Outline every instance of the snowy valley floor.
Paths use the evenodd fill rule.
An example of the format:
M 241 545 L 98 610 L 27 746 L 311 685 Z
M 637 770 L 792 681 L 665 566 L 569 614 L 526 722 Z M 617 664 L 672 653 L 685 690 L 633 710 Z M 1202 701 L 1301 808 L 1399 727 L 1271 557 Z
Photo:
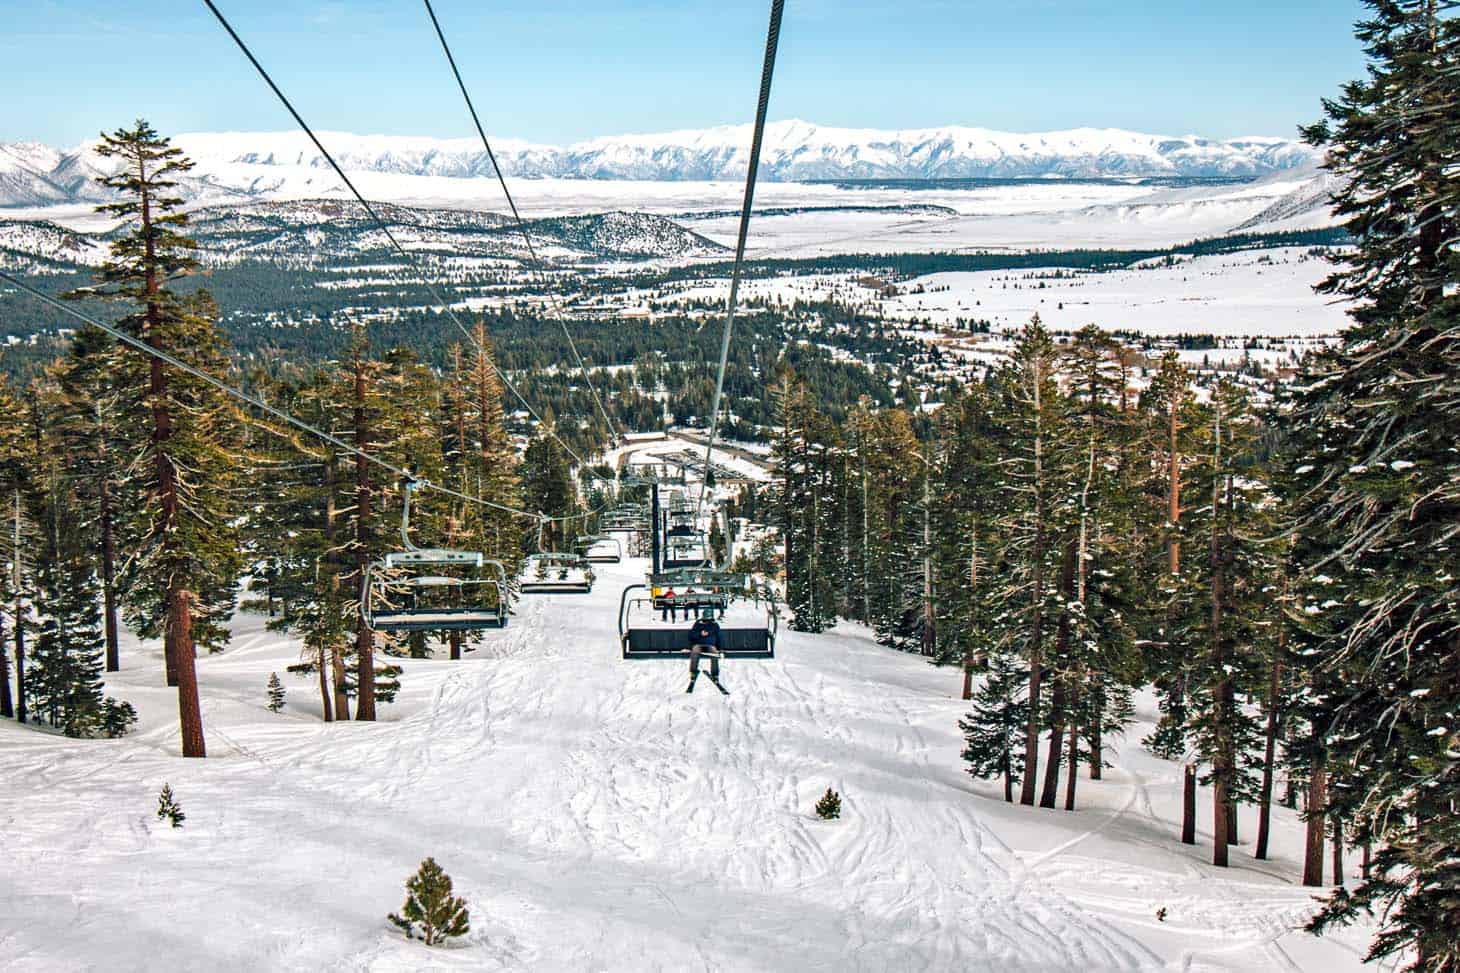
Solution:
M 462 662 L 405 660 L 404 693 L 376 725 L 319 723 L 315 682 L 283 673 L 298 645 L 265 631 L 258 615 L 240 615 L 229 651 L 199 661 L 210 759 L 179 759 L 173 695 L 161 685 L 160 647 L 129 641 L 109 691 L 137 705 L 143 724 L 125 741 L 71 741 L 3 722 L 0 734 L 0 965 L 9 970 L 525 969 L 535 970 L 1357 970 L 1368 929 L 1316 940 L 1298 929 L 1312 908 L 1312 892 L 1296 885 L 1301 828 L 1291 812 L 1278 811 L 1274 861 L 1251 859 L 1256 812 L 1243 808 L 1241 845 L 1226 872 L 1208 866 L 1209 830 L 1195 849 L 1178 844 L 1179 768 L 1139 749 L 1153 712 L 1142 698 L 1138 724 L 1111 746 L 1105 781 L 1081 780 L 1077 813 L 1005 806 L 995 785 L 971 782 L 959 758 L 960 675 L 884 649 L 849 625 L 823 637 L 782 633 L 777 661 L 726 663 L 727 699 L 705 684 L 687 696 L 682 662 L 620 661 L 614 630 L 619 591 L 643 569 L 641 561 L 604 569 L 592 596 L 524 597 L 508 630 L 492 634 Z M 403 881 L 428 854 L 443 864 L 472 908 L 472 934 L 462 947 L 432 950 L 403 939 L 384 919 L 401 905 Z M 155 820 L 157 792 L 169 781 L 188 817 L 180 831 Z M 810 808 L 829 785 L 843 793 L 843 819 L 821 823 Z M 289 690 L 284 713 L 264 709 L 266 679 L 276 670 Z M 1200 823 L 1209 824 L 1208 793 L 1203 789 Z

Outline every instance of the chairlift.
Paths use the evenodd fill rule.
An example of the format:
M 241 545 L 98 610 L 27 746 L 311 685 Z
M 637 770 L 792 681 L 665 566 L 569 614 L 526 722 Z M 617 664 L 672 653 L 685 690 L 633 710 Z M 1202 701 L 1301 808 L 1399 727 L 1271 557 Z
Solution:
M 520 588 L 523 594 L 590 593 L 597 578 L 587 559 L 576 553 L 541 552 L 527 556 L 520 582 Z
M 666 571 L 689 568 L 711 568 L 710 549 L 708 540 L 702 531 L 688 535 L 672 535 L 666 538 L 661 567 Z
M 647 584 L 629 585 L 621 596 L 618 628 L 623 659 L 689 658 L 692 645 L 690 630 L 696 618 L 707 614 L 720 620 L 720 654 L 727 658 L 773 659 L 779 620 L 779 604 L 771 588 L 749 576 L 701 568 L 668 571 L 652 576 Z M 684 611 L 684 622 L 679 621 L 679 611 Z
M 620 563 L 624 555 L 624 549 L 622 541 L 618 538 L 604 535 L 594 535 L 581 538 L 575 542 L 575 546 L 589 563 Z
M 383 559 L 368 566 L 361 603 L 361 617 L 370 631 L 393 633 L 425 631 L 479 631 L 506 627 L 510 611 L 509 594 L 504 564 L 485 558 L 481 552 L 417 547 L 409 537 L 411 498 L 421 481 L 405 480 L 401 530 L 403 550 L 387 553 Z

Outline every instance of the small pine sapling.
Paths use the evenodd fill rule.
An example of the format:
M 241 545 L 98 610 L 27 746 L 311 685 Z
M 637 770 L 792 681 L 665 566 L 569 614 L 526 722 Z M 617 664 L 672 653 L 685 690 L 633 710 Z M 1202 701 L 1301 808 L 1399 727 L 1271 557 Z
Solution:
M 407 896 L 400 914 L 391 913 L 388 917 L 392 923 L 403 930 L 408 938 L 421 938 L 427 946 L 439 945 L 448 939 L 463 936 L 469 932 L 469 915 L 464 900 L 453 895 L 452 880 L 431 857 L 427 857 L 422 863 L 417 873 L 406 882 Z
M 829 788 L 814 807 L 819 818 L 826 820 L 834 820 L 839 818 L 841 813 L 841 800 L 839 792 Z
M 271 673 L 267 685 L 267 696 L 268 700 L 267 707 L 270 712 L 277 713 L 281 711 L 284 705 L 286 692 L 277 674 Z
M 106 738 L 118 738 L 126 734 L 138 720 L 135 708 L 128 701 L 118 701 L 108 696 L 103 703 L 101 722 L 101 731 Z
M 157 818 L 160 820 L 167 819 L 173 828 L 180 828 L 185 820 L 185 815 L 180 805 L 176 800 L 170 785 L 165 783 L 160 793 L 157 812 Z

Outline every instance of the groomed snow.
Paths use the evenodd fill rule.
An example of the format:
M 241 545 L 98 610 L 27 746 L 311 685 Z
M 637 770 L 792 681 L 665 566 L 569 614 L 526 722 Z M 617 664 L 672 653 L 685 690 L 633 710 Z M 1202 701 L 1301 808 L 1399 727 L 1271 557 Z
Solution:
M 410 969 L 617 970 L 1358 970 L 1364 929 L 1317 941 L 1296 929 L 1312 909 L 1312 890 L 1297 887 L 1300 824 L 1279 809 L 1273 862 L 1251 860 L 1254 813 L 1245 807 L 1232 870 L 1207 867 L 1209 805 L 1202 791 L 1200 847 L 1176 842 L 1179 767 L 1144 754 L 1137 743 L 1153 717 L 1150 699 L 1138 703 L 1141 722 L 1112 747 L 1105 782 L 1081 781 L 1077 813 L 1005 806 L 995 785 L 971 782 L 959 761 L 960 675 L 875 645 L 864 630 L 847 625 L 821 637 L 783 633 L 776 661 L 727 663 L 728 698 L 706 687 L 687 697 L 682 662 L 620 661 L 614 624 L 620 588 L 642 578 L 643 561 L 604 566 L 594 594 L 523 598 L 513 622 L 461 662 L 404 660 L 403 694 L 376 725 L 320 723 L 315 681 L 283 675 L 299 647 L 243 614 L 228 652 L 198 660 L 210 759 L 179 759 L 173 697 L 161 684 L 160 646 L 128 638 L 110 692 L 132 700 L 143 716 L 138 732 L 122 741 L 75 741 L 0 723 L 0 806 L 6 867 L 0 871 L 0 950 L 8 970 L 395 970 Z M 433 951 L 402 938 L 384 919 L 401 904 L 403 881 L 428 854 L 447 868 L 472 909 L 472 933 L 463 947 Z M 153 816 L 162 783 L 171 783 L 188 821 L 174 831 Z M 810 807 L 829 785 L 843 793 L 843 819 L 821 823 Z M 269 672 L 285 678 L 289 703 L 278 716 L 263 708 Z

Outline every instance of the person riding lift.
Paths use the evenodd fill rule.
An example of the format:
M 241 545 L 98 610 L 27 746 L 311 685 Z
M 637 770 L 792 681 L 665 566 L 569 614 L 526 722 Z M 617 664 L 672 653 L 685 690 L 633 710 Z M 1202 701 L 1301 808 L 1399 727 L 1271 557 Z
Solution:
M 707 607 L 691 628 L 690 633 L 691 650 L 690 655 L 690 680 L 686 693 L 693 692 L 696 681 L 699 675 L 699 662 L 702 655 L 710 659 L 709 679 L 723 693 L 729 694 L 719 680 L 719 667 L 722 656 L 720 644 L 721 631 L 712 608 Z

